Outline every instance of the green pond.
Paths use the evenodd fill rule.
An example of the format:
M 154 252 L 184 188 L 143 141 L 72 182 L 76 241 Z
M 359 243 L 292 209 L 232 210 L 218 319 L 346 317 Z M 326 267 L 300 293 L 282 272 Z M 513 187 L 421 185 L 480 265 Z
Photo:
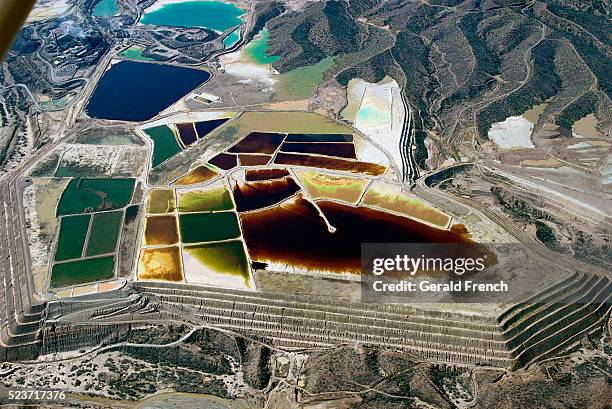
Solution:
M 243 277 L 247 285 L 250 279 L 248 260 L 244 250 L 242 241 L 238 240 L 215 243 L 210 243 L 184 247 L 184 251 L 196 259 L 200 264 L 217 273 L 222 274 L 237 275 Z
M 132 205 L 128 207 L 127 207 L 125 211 L 125 224 L 127 225 L 131 223 L 136 220 L 137 217 L 140 209 L 139 205 Z
M 116 245 L 123 216 L 123 211 L 112 211 L 114 212 L 95 213 L 90 234 L 86 254 L 88 256 L 92 256 L 110 253 L 114 252 Z
M 258 64 L 264 65 L 271 64 L 275 63 L 281 56 L 269 56 L 266 52 L 268 48 L 269 36 L 268 30 L 264 28 L 256 35 L 254 39 L 247 44 L 244 48 L 244 51 L 249 58 L 254 62 Z
M 120 53 L 120 55 L 126 58 L 137 60 L 146 61 L 153 61 L 156 59 L 149 57 L 147 57 L 143 56 L 143 53 L 144 49 L 140 47 L 131 47 L 127 49 Z
M 112 278 L 114 275 L 114 256 L 101 257 L 57 264 L 53 266 L 51 278 L 51 288 L 57 288 L 72 285 L 99 281 Z
M 117 0 L 100 0 L 96 5 L 93 10 L 93 16 L 106 18 L 111 17 L 117 14 L 119 10 L 117 4 Z
M 201 213 L 183 214 L 179 216 L 179 220 L 182 242 L 189 243 L 216 241 L 236 238 L 240 236 L 240 230 L 237 217 L 235 212 L 220 212 L 218 213 Z
M 209 211 L 232 210 L 234 207 L 229 191 L 222 187 L 217 187 L 219 188 L 208 189 L 204 191 L 190 191 L 179 194 L 179 212 L 196 212 Z
M 240 27 L 239 27 L 234 30 L 223 40 L 224 48 L 226 49 L 230 48 L 236 44 L 240 39 Z
M 166 125 L 158 126 L 146 129 L 144 131 L 154 143 L 152 159 L 152 166 L 155 167 L 178 153 L 182 150 L 176 139 L 174 132 Z
M 173 26 L 190 27 L 201 27 L 211 29 L 219 32 L 223 32 L 228 29 L 241 23 L 240 18 L 245 12 L 233 4 L 225 3 L 220 1 L 206 0 L 204 1 L 188 1 L 166 4 L 156 10 L 147 12 L 146 10 L 140 22 L 144 24 Z
M 65 217 L 61 219 L 59 236 L 55 256 L 55 260 L 60 261 L 80 258 L 82 254 L 83 248 L 86 238 L 90 220 L 90 215 L 79 215 L 75 216 Z
M 330 69 L 334 63 L 334 57 L 327 57 L 317 63 L 309 66 L 301 67 L 280 75 L 278 79 L 278 83 L 275 87 L 278 99 L 282 100 L 287 99 L 297 100 L 295 99 L 304 99 L 312 96 L 317 86 L 323 82 L 324 78 L 324 73 Z
M 75 214 L 94 211 L 111 210 L 124 207 L 129 203 L 134 189 L 135 179 L 131 178 L 125 179 L 72 179 L 62 194 L 57 210 L 57 214 L 62 215 Z

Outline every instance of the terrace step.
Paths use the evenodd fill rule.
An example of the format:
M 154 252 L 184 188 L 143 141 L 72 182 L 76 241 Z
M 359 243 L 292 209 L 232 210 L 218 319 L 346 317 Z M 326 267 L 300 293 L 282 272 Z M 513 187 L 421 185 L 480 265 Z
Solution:
M 480 330 L 466 329 L 459 326 L 453 326 L 437 324 L 435 319 L 433 324 L 412 321 L 410 316 L 399 316 L 394 319 L 372 317 L 366 312 L 353 312 L 352 314 L 331 312 L 315 312 L 304 309 L 296 309 L 289 306 L 281 307 L 236 301 L 219 300 L 208 297 L 188 297 L 160 294 L 154 295 L 161 300 L 167 300 L 171 302 L 177 299 L 189 304 L 202 307 L 212 307 L 237 311 L 244 311 L 250 314 L 256 313 L 279 317 L 288 315 L 290 310 L 292 316 L 300 318 L 319 319 L 317 320 L 380 326 L 394 329 L 400 326 L 404 329 L 413 329 L 418 331 L 463 336 L 491 342 L 503 342 L 503 338 L 497 333 Z
M 471 344 L 475 347 L 490 349 L 505 350 L 503 341 L 491 341 L 489 336 L 483 336 L 472 331 L 467 331 L 456 328 L 450 328 L 435 326 L 412 325 L 397 321 L 374 319 L 365 316 L 359 317 L 352 316 L 348 317 L 335 314 L 328 314 L 318 317 L 309 317 L 301 314 L 302 310 L 296 312 L 289 308 L 278 309 L 272 312 L 270 307 L 264 307 L 253 309 L 253 304 L 233 303 L 225 302 L 221 304 L 215 300 L 193 306 L 205 315 L 222 315 L 237 318 L 266 321 L 272 319 L 289 325 L 293 322 L 306 328 L 322 326 L 328 328 L 335 326 L 339 328 L 348 327 L 362 328 L 365 332 L 379 329 L 390 334 L 395 333 L 402 336 L 414 339 L 433 338 L 442 343 L 456 344 L 456 340 L 461 339 L 463 344 Z M 188 303 L 184 299 L 174 300 L 169 296 L 160 297 L 164 304 L 174 305 L 179 308 Z
M 520 326 L 520 332 L 513 331 L 516 334 L 508 339 L 508 348 L 513 349 L 525 346 L 528 340 L 536 336 L 550 326 L 563 319 L 569 314 L 574 314 L 579 312 L 593 303 L 599 303 L 600 298 L 610 292 L 610 283 L 608 277 L 601 277 L 593 276 L 577 291 L 554 303 L 549 304 L 537 314 L 530 316 L 528 320 L 525 320 L 525 325 Z
M 394 319 L 409 320 L 415 323 L 430 324 L 435 323 L 445 326 L 454 326 L 469 329 L 489 331 L 499 329 L 495 318 L 478 316 L 467 316 L 449 312 L 425 310 L 403 305 L 389 305 L 354 303 L 334 300 L 333 304 L 327 299 L 318 300 L 314 297 L 309 297 L 309 303 L 302 300 L 296 300 L 297 296 L 269 294 L 225 289 L 213 291 L 208 287 L 202 287 L 195 291 L 184 291 L 179 288 L 168 288 L 161 283 L 147 284 L 137 283 L 136 288 L 143 293 L 148 293 L 154 296 L 161 294 L 196 298 L 246 302 L 258 305 L 275 306 L 282 308 L 289 307 L 306 311 L 310 313 L 321 312 L 337 313 L 343 315 L 353 315 L 357 313 L 365 313 L 373 317 L 383 319 Z
M 583 273 L 577 273 L 547 290 L 532 297 L 527 301 L 523 302 L 505 311 L 500 317 L 499 321 L 502 329 L 507 330 L 512 328 L 524 317 L 536 312 L 555 300 L 568 294 L 579 288 L 583 285 L 585 278 L 587 281 L 589 277 Z
M 266 314 L 258 315 L 254 314 L 248 318 L 237 317 L 233 315 L 234 310 L 220 310 L 216 308 L 201 307 L 200 311 L 194 312 L 207 322 L 211 322 L 222 327 L 229 325 L 233 327 L 239 326 L 246 331 L 252 328 L 259 328 L 273 329 L 279 333 L 283 333 L 287 331 L 301 333 L 303 337 L 314 332 L 329 339 L 345 341 L 361 341 L 366 342 L 374 340 L 382 342 L 386 339 L 393 339 L 396 346 L 406 346 L 415 345 L 419 347 L 430 346 L 436 346 L 441 350 L 450 350 L 473 354 L 492 355 L 496 357 L 510 359 L 510 354 L 504 348 L 504 343 L 480 345 L 477 340 L 465 337 L 449 336 L 438 334 L 429 334 L 416 331 L 383 328 L 370 325 L 345 324 L 328 321 L 322 321 L 311 319 L 307 321 L 301 318 L 296 325 L 286 323 L 285 317 L 277 316 L 271 320 L 271 316 Z M 184 303 L 167 301 L 163 303 L 171 305 L 178 309 L 185 309 Z
M 586 334 L 604 322 L 609 315 L 612 308 L 612 297 L 608 297 L 605 301 L 598 305 L 597 309 L 590 314 L 583 317 L 580 320 L 572 322 L 544 339 L 524 350 L 518 355 L 515 367 L 525 367 L 539 360 L 547 358 L 569 347 L 578 341 Z

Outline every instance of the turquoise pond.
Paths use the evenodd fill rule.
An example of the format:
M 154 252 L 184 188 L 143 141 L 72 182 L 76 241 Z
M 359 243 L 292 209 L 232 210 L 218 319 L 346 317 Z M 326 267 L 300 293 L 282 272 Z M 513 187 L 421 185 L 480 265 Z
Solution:
M 370 125 L 375 125 L 388 123 L 392 120 L 391 116 L 391 112 L 387 110 L 381 109 L 373 105 L 368 105 L 361 107 L 357 115 L 356 121 L 368 123 Z
M 117 0 L 100 0 L 94 8 L 93 12 L 93 16 L 106 18 L 111 17 L 118 13 L 119 10 L 117 4 Z
M 145 12 L 140 22 L 144 24 L 189 27 L 201 27 L 223 32 L 234 26 L 238 26 L 241 22 L 240 18 L 245 12 L 235 5 L 213 0 L 195 1 L 194 0 L 181 2 L 165 4 L 158 9 L 150 12 Z
M 264 28 L 256 35 L 253 39 L 244 49 L 244 51 L 255 63 L 264 65 L 268 64 L 272 64 L 276 62 L 281 56 L 269 56 L 267 53 L 268 46 L 270 36 L 268 30 Z
M 225 38 L 223 42 L 225 50 L 226 49 L 230 48 L 233 46 L 240 40 L 240 28 L 238 27 L 233 31 Z

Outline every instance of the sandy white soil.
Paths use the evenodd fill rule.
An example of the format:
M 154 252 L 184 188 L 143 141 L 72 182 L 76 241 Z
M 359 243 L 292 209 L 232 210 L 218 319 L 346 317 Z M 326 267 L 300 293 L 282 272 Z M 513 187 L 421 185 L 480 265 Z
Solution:
M 161 125 L 166 125 L 170 123 L 177 123 L 194 122 L 205 121 L 224 118 L 232 118 L 237 114 L 233 112 L 212 111 L 208 112 L 190 111 L 192 112 L 186 112 L 178 113 L 174 115 L 147 123 L 139 128 L 142 130 Z
M 590 144 L 585 142 L 580 142 L 575 144 L 569 145 L 568 144 L 567 149 L 582 149 L 591 148 L 594 146 Z
M 612 184 L 612 154 L 610 154 L 607 158 L 606 164 L 605 164 L 600 173 L 600 180 L 602 184 L 607 185 Z
M 30 247 L 30 253 L 32 261 L 32 268 L 41 267 L 46 265 L 49 257 L 49 250 L 48 246 L 41 237 L 40 226 L 36 211 L 36 197 L 38 186 L 34 184 L 31 184 L 24 189 L 24 203 L 26 220 L 28 224 L 27 234 Z
M 402 168 L 402 161 L 399 147 L 404 119 L 404 112 L 401 100 L 400 88 L 396 81 L 387 77 L 378 83 L 370 83 L 360 79 L 354 79 L 349 82 L 348 101 L 348 111 L 342 113 L 350 120 L 353 113 L 353 107 L 357 107 L 354 113 L 354 125 L 357 129 L 380 145 L 389 154 L 398 170 Z M 364 144 L 356 143 L 357 153 L 361 160 L 383 164 L 388 163 L 386 156 L 370 144 Z

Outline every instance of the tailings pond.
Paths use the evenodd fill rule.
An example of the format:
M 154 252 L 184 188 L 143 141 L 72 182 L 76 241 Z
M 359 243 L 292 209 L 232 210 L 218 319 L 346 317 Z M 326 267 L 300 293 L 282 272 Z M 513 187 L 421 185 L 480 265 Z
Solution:
M 167 65 L 126 61 L 122 61 L 113 64 L 101 78 L 90 100 L 86 110 L 89 115 L 94 118 L 130 121 L 142 121 L 150 119 L 211 77 L 207 71 Z
M 188 27 L 202 27 L 222 32 L 241 23 L 240 18 L 245 12 L 233 4 L 217 1 L 208 0 L 206 1 L 191 1 L 173 2 L 159 6 L 155 4 L 146 10 L 140 22 L 144 24 Z

